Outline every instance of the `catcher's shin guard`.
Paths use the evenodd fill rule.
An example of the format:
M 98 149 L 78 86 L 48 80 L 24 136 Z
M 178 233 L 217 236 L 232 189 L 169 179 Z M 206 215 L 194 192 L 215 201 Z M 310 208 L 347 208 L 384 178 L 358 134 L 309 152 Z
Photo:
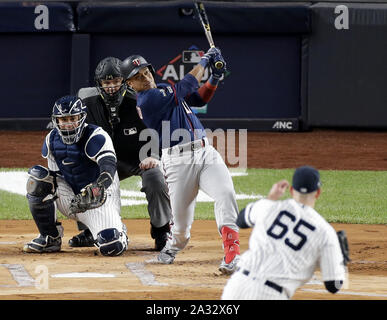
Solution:
M 49 235 L 53 237 L 58 237 L 58 230 L 56 224 L 55 206 L 54 202 L 56 198 L 55 192 L 56 190 L 55 181 L 55 177 L 51 176 L 49 170 L 41 166 L 34 166 L 28 170 L 29 177 L 27 184 L 27 195 L 30 211 L 38 228 L 41 235 L 45 236 Z

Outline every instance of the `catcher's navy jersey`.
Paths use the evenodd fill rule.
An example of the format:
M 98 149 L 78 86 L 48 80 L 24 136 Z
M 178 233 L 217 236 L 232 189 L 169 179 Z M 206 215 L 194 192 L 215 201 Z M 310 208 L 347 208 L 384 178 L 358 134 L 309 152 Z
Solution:
M 48 160 L 48 166 L 51 171 L 60 171 L 60 173 L 71 187 L 74 193 L 78 194 L 83 187 L 97 179 L 100 173 L 98 161 L 106 156 L 115 156 L 113 145 L 110 137 L 102 128 L 92 125 L 86 125 L 81 139 L 76 143 L 68 145 L 63 143 L 58 131 L 54 129 L 47 135 L 42 148 L 42 156 Z
M 167 148 L 183 142 L 187 142 L 195 140 L 200 139 L 206 136 L 205 130 L 200 121 L 192 111 L 185 100 L 186 97 L 192 94 L 195 94 L 198 88 L 198 82 L 194 76 L 187 74 L 183 79 L 174 85 L 162 84 L 157 84 L 157 88 L 147 90 L 139 93 L 137 97 L 137 104 L 141 111 L 143 120 L 147 127 L 157 130 L 159 136 L 161 148 Z M 173 134 L 176 129 L 184 129 L 188 133 L 190 137 L 189 141 L 182 131 L 177 131 Z M 168 131 L 163 130 L 163 121 L 170 121 L 167 125 Z

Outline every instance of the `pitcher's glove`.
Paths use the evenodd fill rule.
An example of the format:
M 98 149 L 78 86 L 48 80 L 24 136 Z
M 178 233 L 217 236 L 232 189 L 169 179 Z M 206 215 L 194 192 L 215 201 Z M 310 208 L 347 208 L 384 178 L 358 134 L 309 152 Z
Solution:
M 82 189 L 80 193 L 75 196 L 72 200 L 70 206 L 70 213 L 73 214 L 84 212 L 87 210 L 98 208 L 104 204 L 106 200 L 106 196 L 105 187 L 101 184 L 97 182 L 93 182 Z
M 341 249 L 343 256 L 343 261 L 345 266 L 351 261 L 349 257 L 349 249 L 348 242 L 346 234 L 344 230 L 340 230 L 342 231 L 338 231 L 337 234 Z

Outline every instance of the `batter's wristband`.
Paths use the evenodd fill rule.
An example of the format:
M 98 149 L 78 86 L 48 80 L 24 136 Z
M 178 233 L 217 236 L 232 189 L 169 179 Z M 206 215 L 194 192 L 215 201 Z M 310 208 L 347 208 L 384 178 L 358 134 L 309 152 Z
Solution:
M 208 64 L 209 61 L 207 57 L 203 57 L 203 59 L 202 57 L 199 63 L 202 67 L 203 65 L 203 68 L 206 68 Z
M 221 79 L 216 78 L 212 75 L 211 75 L 208 81 L 212 86 L 217 86 L 220 80 Z

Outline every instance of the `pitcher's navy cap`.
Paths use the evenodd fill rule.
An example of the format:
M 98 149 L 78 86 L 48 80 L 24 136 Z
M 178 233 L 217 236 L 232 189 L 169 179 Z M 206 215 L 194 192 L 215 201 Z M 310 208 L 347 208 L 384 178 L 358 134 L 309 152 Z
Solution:
M 320 180 L 320 175 L 318 171 L 314 168 L 309 166 L 301 166 L 295 170 L 293 177 L 292 183 L 292 187 L 297 191 L 303 194 L 305 194 L 313 192 L 320 188 L 322 184 Z

